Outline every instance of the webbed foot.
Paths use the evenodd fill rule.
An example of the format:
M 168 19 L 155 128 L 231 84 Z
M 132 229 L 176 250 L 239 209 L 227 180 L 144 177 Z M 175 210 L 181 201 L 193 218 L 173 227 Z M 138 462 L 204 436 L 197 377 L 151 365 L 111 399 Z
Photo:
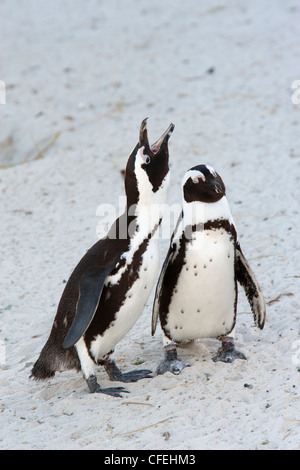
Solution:
M 104 364 L 105 369 L 109 376 L 111 380 L 116 381 L 118 381 L 126 383 L 135 382 L 141 379 L 146 378 L 152 378 L 152 371 L 148 370 L 140 370 L 130 371 L 126 373 L 123 373 L 119 370 L 114 361 L 106 361 Z
M 129 393 L 128 391 L 123 388 L 125 387 L 118 387 L 104 388 L 106 389 L 101 388 L 97 381 L 97 377 L 93 375 L 86 379 L 89 389 L 90 393 L 100 393 L 105 394 L 116 397 L 122 397 L 121 393 Z
M 247 360 L 246 356 L 241 352 L 235 349 L 235 347 L 233 341 L 228 341 L 228 340 L 222 342 L 222 346 L 218 349 L 217 355 L 212 358 L 213 362 L 221 361 L 227 363 L 231 363 L 236 359 L 240 359 Z
M 146 378 L 152 378 L 152 371 L 148 370 L 134 370 L 136 371 L 132 371 L 125 373 L 120 373 L 120 375 L 118 375 L 112 380 L 120 381 L 126 383 L 135 382 L 141 379 Z
M 185 363 L 180 359 L 177 357 L 177 353 L 176 348 L 174 348 L 167 350 L 166 348 L 165 353 L 165 357 L 163 361 L 158 365 L 157 372 L 158 375 L 161 375 L 168 371 L 173 373 L 174 375 L 178 375 L 185 367 L 189 367 L 190 365 Z

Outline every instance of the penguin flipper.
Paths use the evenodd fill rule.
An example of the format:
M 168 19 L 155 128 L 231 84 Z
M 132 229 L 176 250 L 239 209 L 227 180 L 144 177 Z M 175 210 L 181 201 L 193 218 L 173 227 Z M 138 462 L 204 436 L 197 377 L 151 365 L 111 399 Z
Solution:
M 263 329 L 265 323 L 266 315 L 266 307 L 264 297 L 253 272 L 244 256 L 240 246 L 237 241 L 236 252 L 235 271 L 237 280 L 244 289 L 247 298 L 254 316 L 255 325 L 260 329 Z
M 69 348 L 77 342 L 85 332 L 92 320 L 99 304 L 100 299 L 106 278 L 116 264 L 100 267 L 88 272 L 80 279 L 79 286 L 79 296 L 76 308 L 75 316 L 72 324 L 65 338 L 63 345 L 64 349 Z
M 158 319 L 160 305 L 159 307 L 160 301 L 161 291 L 163 283 L 166 270 L 173 255 L 174 251 L 174 249 L 172 243 L 171 243 L 170 247 L 162 267 L 159 278 L 157 284 L 155 293 L 153 306 L 152 313 L 152 318 L 151 333 L 153 337 L 154 335 L 156 330 Z
M 172 235 L 169 249 L 162 267 L 156 288 L 152 312 L 152 318 L 151 333 L 153 337 L 156 330 L 159 312 L 160 305 L 160 299 L 162 287 L 166 271 L 169 264 L 172 259 L 173 259 L 174 253 L 177 247 L 177 242 L 174 242 L 174 237 L 176 233 L 180 223 L 183 217 L 183 212 L 182 210 L 178 218 L 176 226 Z

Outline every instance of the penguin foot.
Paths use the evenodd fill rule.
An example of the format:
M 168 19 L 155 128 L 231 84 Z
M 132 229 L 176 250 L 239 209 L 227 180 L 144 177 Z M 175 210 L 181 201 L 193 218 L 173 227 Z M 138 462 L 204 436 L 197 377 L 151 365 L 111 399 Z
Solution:
M 218 350 L 217 355 L 212 358 L 213 362 L 221 361 L 227 363 L 231 363 L 236 359 L 240 359 L 247 360 L 246 356 L 241 352 L 235 349 L 234 343 L 231 341 L 225 341 L 221 343 L 223 344 L 222 345 Z
M 97 377 L 93 375 L 86 379 L 89 389 L 90 393 L 101 393 L 116 397 L 118 397 L 122 398 L 121 392 L 122 393 L 129 393 L 129 391 L 125 390 L 124 387 L 118 387 L 104 388 L 106 389 L 101 388 L 97 381 Z
M 127 383 L 131 382 L 135 382 L 141 379 L 146 378 L 152 378 L 152 371 L 148 370 L 134 370 L 136 371 L 132 371 L 125 373 L 121 373 L 121 375 L 119 375 L 113 380 L 115 380 Z
M 104 364 L 105 369 L 109 376 L 112 381 L 118 381 L 126 383 L 135 382 L 141 379 L 146 378 L 152 378 L 152 371 L 148 370 L 138 370 L 132 371 L 125 373 L 123 373 L 119 370 L 114 361 L 106 361 Z
M 157 375 L 161 375 L 168 371 L 173 373 L 174 375 L 178 375 L 185 367 L 189 367 L 190 365 L 186 363 L 185 363 L 180 359 L 177 357 L 177 353 L 176 348 L 174 348 L 167 350 L 166 348 L 165 353 L 165 357 L 163 361 L 158 365 L 157 370 Z

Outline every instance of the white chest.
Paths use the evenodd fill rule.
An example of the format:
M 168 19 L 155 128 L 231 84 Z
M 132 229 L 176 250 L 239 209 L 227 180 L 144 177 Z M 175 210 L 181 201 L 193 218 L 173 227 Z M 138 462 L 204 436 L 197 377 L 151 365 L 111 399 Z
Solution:
M 235 314 L 235 304 L 236 294 L 234 270 L 234 246 L 229 233 L 224 230 L 203 230 L 193 234 L 193 239 L 188 245 L 184 262 L 179 278 L 170 303 L 167 327 L 170 331 L 172 338 L 177 341 L 205 337 L 214 337 L 225 334 L 231 331 Z

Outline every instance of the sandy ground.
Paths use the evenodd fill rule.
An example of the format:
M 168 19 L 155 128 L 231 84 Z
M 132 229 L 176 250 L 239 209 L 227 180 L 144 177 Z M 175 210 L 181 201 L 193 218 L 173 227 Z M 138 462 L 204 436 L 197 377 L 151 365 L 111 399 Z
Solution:
M 213 1 L 110 1 L 88 0 L 66 1 L 2 0 L 1 5 L 1 78 L 6 84 L 6 105 L 1 104 L 0 149 L 1 220 L 0 391 L 0 449 L 300 449 L 299 233 L 300 137 L 299 131 L 300 105 L 291 102 L 291 83 L 300 77 L 299 23 L 300 8 L 295 0 Z M 180 183 L 185 170 L 199 163 L 211 163 L 223 177 L 243 249 L 257 276 L 266 298 L 268 321 L 262 333 L 255 329 L 246 298 L 241 291 L 235 336 L 237 347 L 247 355 L 248 361 L 236 361 L 232 364 L 214 363 L 211 358 L 219 346 L 215 340 L 198 341 L 179 349 L 180 356 L 192 365 L 176 377 L 169 373 L 128 385 L 129 394 L 120 399 L 88 393 L 82 375 L 72 371 L 59 374 L 51 381 L 36 383 L 29 380 L 30 370 L 48 336 L 65 281 L 84 253 L 97 239 L 96 228 L 100 218 L 95 214 L 100 203 L 109 203 L 118 208 L 120 196 L 124 194 L 121 172 L 137 140 L 140 121 L 147 116 L 150 140 L 155 141 L 172 121 L 176 126 L 170 143 L 171 183 L 168 195 L 169 204 L 180 203 Z M 152 338 L 150 332 L 153 292 L 144 312 L 132 330 L 117 346 L 116 355 L 120 369 L 149 368 L 154 371 L 163 354 L 160 329 Z M 100 367 L 97 375 L 103 387 L 111 386 L 107 376 Z M 161 261 L 166 253 L 169 240 L 161 240 Z

